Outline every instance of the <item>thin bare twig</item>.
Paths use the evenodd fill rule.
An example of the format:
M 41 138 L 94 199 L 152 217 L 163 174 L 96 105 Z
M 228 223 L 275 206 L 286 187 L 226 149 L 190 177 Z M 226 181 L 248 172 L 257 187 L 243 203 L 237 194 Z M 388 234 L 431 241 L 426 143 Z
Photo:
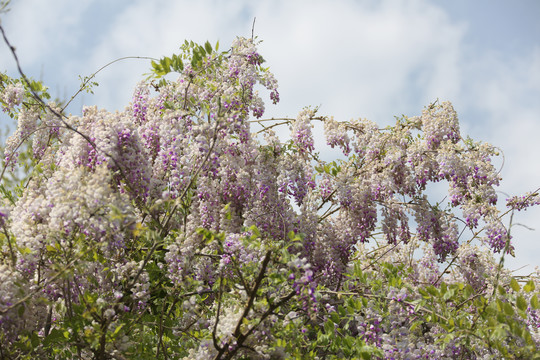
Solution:
M 64 106 L 62 109 L 62 113 L 69 105 L 80 93 L 86 89 L 88 83 L 100 72 L 111 65 L 117 62 L 129 59 L 155 60 L 158 60 L 156 59 L 151 57 L 131 56 L 125 56 L 112 61 L 103 66 L 89 76 L 90 77 L 85 77 L 84 80 L 79 89 L 70 99 Z

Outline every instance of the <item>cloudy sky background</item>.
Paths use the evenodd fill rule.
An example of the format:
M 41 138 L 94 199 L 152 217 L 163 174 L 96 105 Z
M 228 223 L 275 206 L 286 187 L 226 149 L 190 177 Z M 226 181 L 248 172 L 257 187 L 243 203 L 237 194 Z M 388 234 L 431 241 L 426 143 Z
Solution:
M 320 115 L 331 115 L 340 120 L 362 117 L 375 121 L 382 127 L 393 123 L 396 115 L 419 115 L 423 107 L 438 99 L 451 101 L 460 116 L 463 135 L 491 143 L 501 148 L 505 155 L 501 192 L 516 194 L 537 189 L 540 185 L 540 3 L 535 0 L 376 1 L 372 0 L 299 1 L 293 0 L 261 1 L 237 0 L 221 1 L 77 0 L 12 0 L 11 11 L 2 17 L 2 23 L 27 75 L 44 81 L 53 96 L 66 99 L 78 91 L 79 76 L 87 76 L 114 59 L 126 56 L 149 56 L 157 58 L 175 53 L 184 39 L 214 43 L 218 40 L 224 50 L 236 36 L 250 37 L 255 17 L 255 35 L 264 42 L 258 47 L 280 83 L 281 103 L 275 107 L 267 105 L 267 116 L 294 116 L 306 105 L 320 106 Z M 121 109 L 130 102 L 134 86 L 150 68 L 148 60 L 126 60 L 106 68 L 95 78 L 99 83 L 94 95 L 85 94 L 76 99 L 69 110 L 78 115 L 82 106 L 95 104 L 110 110 Z M 536 230 L 513 227 L 517 258 L 505 261 L 514 270 L 530 263 L 518 273 L 527 274 L 540 264 L 540 209 L 517 213 L 513 220 Z M 0 46 L 0 69 L 16 77 L 15 63 L 3 42 Z

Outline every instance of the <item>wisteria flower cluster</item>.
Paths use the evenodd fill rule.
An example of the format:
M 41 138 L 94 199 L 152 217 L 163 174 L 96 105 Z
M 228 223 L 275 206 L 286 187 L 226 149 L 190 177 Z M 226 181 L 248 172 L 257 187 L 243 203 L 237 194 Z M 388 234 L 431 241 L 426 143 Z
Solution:
M 17 119 L 17 128 L 3 146 L 3 176 L 19 177 L 19 182 L 6 181 L 1 187 L 0 226 L 0 358 L 103 359 L 283 359 L 287 358 L 468 359 L 526 358 L 540 346 L 539 274 L 519 280 L 503 267 L 505 257 L 513 252 L 512 237 L 497 203 L 496 187 L 501 180 L 491 159 L 498 154 L 493 146 L 462 138 L 456 111 L 450 102 L 434 102 L 418 116 L 399 118 L 394 126 L 382 129 L 367 119 L 340 121 L 318 114 L 316 109 L 304 108 L 295 119 L 263 119 L 265 106 L 259 91 L 267 91 L 272 104 L 279 103 L 278 85 L 252 39 L 237 38 L 228 51 L 219 51 L 217 46 L 184 42 L 179 53 L 152 63 L 153 75 L 137 84 L 131 103 L 122 111 L 112 112 L 94 106 L 84 108 L 80 116 L 66 115 L 61 105 L 46 102 L 46 89 L 21 74 L 21 80 L 2 75 L 0 95 L 3 110 Z M 322 161 L 311 129 L 321 124 L 329 146 L 342 152 L 334 161 Z M 539 204 L 537 192 L 508 200 L 509 211 Z M 447 184 L 447 195 L 433 194 L 432 183 Z M 288 125 L 290 139 L 282 142 L 279 125 Z M 176 71 L 177 80 L 163 76 Z M 255 122 L 263 129 L 254 132 Z

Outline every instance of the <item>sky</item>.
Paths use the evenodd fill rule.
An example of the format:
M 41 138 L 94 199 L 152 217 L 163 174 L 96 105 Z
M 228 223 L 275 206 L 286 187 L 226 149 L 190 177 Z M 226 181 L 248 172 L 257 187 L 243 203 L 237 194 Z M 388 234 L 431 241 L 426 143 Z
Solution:
M 394 122 L 394 116 L 420 114 L 423 108 L 436 100 L 452 102 L 460 118 L 462 135 L 490 143 L 500 148 L 505 158 L 495 160 L 503 178 L 500 199 L 540 188 L 540 16 L 540 0 L 455 0 L 451 1 L 421 0 L 333 0 L 277 0 L 273 1 L 223 0 L 206 1 L 170 0 L 12 0 L 10 12 L 0 18 L 10 41 L 16 48 L 25 74 L 45 82 L 54 97 L 67 99 L 77 91 L 81 77 L 90 75 L 109 62 L 124 56 L 147 56 L 157 58 L 178 53 L 180 44 L 186 39 L 201 43 L 220 41 L 220 49 L 226 49 L 236 36 L 251 37 L 252 31 L 262 42 L 258 48 L 279 82 L 281 101 L 276 107 L 268 104 L 265 117 L 294 116 L 305 106 L 320 106 L 319 114 L 346 121 L 355 118 L 368 118 L 383 127 Z M 83 105 L 94 105 L 111 110 L 122 110 L 131 100 L 133 89 L 150 69 L 149 60 L 131 59 L 113 64 L 99 73 L 93 95 L 84 93 L 74 100 L 68 111 L 79 115 Z M 515 213 L 513 232 L 516 258 L 507 258 L 505 264 L 520 274 L 528 274 L 540 265 L 540 208 Z M 17 76 L 15 63 L 4 43 L 0 45 L 0 69 L 13 76 Z

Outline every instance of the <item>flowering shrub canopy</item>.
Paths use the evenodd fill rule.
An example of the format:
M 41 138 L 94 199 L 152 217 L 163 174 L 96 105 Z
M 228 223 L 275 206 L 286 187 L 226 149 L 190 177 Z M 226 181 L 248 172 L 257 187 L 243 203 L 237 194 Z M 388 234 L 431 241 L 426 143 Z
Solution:
M 0 358 L 12 359 L 28 358 L 89 359 L 271 359 L 288 358 L 473 359 L 530 358 L 540 343 L 537 275 L 517 280 L 502 264 L 513 248 L 503 213 L 498 209 L 496 188 L 501 179 L 491 160 L 498 153 L 493 146 L 462 138 L 457 113 L 450 102 L 433 102 L 419 116 L 399 118 L 394 126 L 383 129 L 365 118 L 341 123 L 310 108 L 303 109 L 296 119 L 262 119 L 265 107 L 260 90 L 275 104 L 279 102 L 278 84 L 251 39 L 237 38 L 227 52 L 185 41 L 181 53 L 152 63 L 153 75 L 135 88 L 132 102 L 124 111 L 112 113 L 96 107 L 85 107 L 81 116 L 66 115 L 61 104 L 45 103 L 48 94 L 42 84 L 2 75 L 0 99 L 3 110 L 17 120 L 17 128 L 5 143 L 0 224 Z M 343 152 L 334 162 L 321 161 L 311 128 L 321 122 L 328 145 Z M 537 192 L 508 200 L 508 212 L 540 204 Z M 448 183 L 447 201 L 433 203 L 429 184 Z M 289 127 L 290 139 L 282 142 L 274 131 L 279 125 Z M 177 71 L 177 80 L 162 77 Z

